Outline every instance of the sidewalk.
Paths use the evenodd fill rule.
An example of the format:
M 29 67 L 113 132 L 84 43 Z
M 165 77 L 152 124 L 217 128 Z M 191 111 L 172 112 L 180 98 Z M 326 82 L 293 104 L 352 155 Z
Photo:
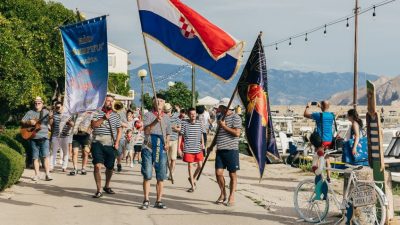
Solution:
M 236 197 L 236 204 L 233 208 L 214 204 L 219 195 L 218 186 L 215 181 L 214 172 L 214 162 L 209 161 L 194 193 L 185 192 L 190 187 L 187 178 L 187 165 L 181 161 L 178 162 L 174 185 L 167 181 L 165 183 L 164 203 L 169 207 L 165 210 L 150 208 L 145 212 L 138 208 L 143 201 L 142 190 L 142 178 L 139 164 L 132 169 L 123 165 L 123 172 L 113 176 L 111 186 L 116 193 L 115 195 L 106 195 L 100 199 L 91 198 L 95 191 L 95 185 L 91 167 L 87 176 L 78 175 L 72 177 L 59 171 L 52 173 L 54 180 L 49 182 L 42 180 L 35 183 L 29 179 L 33 174 L 33 170 L 25 170 L 20 183 L 0 194 L 0 224 L 20 225 L 75 224 L 90 224 L 94 223 L 108 225 L 112 224 L 169 225 L 236 225 L 250 224 L 254 225 L 277 224 L 307 224 L 297 222 L 298 217 L 293 208 L 293 191 L 299 180 L 306 179 L 307 175 L 294 168 L 284 165 L 267 165 L 263 181 L 259 183 L 257 168 L 249 157 L 241 156 L 241 170 L 239 171 L 238 190 Z M 155 181 L 152 181 L 151 204 L 155 202 Z

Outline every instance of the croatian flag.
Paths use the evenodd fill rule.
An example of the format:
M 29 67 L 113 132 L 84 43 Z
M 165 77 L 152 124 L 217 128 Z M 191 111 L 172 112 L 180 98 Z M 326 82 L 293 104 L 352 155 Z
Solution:
M 184 61 L 198 66 L 219 78 L 225 81 L 230 80 L 237 71 L 240 65 L 240 61 L 245 42 L 237 40 L 227 33 L 178 0 L 138 0 L 138 6 L 142 29 L 144 34 L 161 44 Z

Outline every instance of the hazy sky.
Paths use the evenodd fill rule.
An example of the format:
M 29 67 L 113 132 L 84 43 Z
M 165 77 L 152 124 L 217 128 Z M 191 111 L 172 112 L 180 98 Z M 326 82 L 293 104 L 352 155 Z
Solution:
M 212 0 L 181 0 L 236 38 L 245 41 L 247 50 L 251 49 L 260 30 L 264 31 L 263 40 L 265 45 L 326 23 L 341 17 L 351 14 L 355 4 L 355 0 Z M 266 49 L 268 68 L 308 71 L 334 72 L 346 72 L 353 71 L 353 63 L 354 21 L 350 19 L 350 29 L 346 29 L 346 22 L 329 27 L 325 37 L 322 30 L 308 36 L 309 41 L 305 43 L 304 38 L 293 40 L 292 48 L 286 43 L 280 44 L 277 52 L 274 47 Z M 400 1 L 398 0 L 392 3 L 376 9 L 376 17 L 372 17 L 372 11 L 359 16 L 359 71 L 388 76 L 400 75 Z M 108 40 L 132 52 L 130 58 L 133 63 L 131 67 L 135 68 L 145 63 L 145 56 L 138 15 L 136 0 L 56 0 L 71 9 L 79 8 L 88 18 L 109 14 L 108 21 Z M 150 56 L 153 63 L 162 63 L 185 64 L 169 53 L 160 46 L 149 40 Z M 383 0 L 360 0 L 361 8 L 366 8 Z M 248 54 L 246 52 L 243 62 L 247 59 Z

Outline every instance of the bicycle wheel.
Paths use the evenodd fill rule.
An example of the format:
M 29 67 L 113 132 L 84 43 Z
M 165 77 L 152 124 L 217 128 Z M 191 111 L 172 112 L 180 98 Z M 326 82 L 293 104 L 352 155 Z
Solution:
M 375 205 L 371 205 L 363 206 L 362 212 L 363 211 L 365 216 L 364 221 L 365 219 L 368 224 L 383 225 L 384 225 L 386 220 L 386 200 L 384 196 L 384 194 L 381 189 L 380 189 L 375 185 L 360 183 L 355 187 L 358 187 L 352 189 L 351 193 L 349 196 L 350 202 L 354 201 L 353 200 L 354 193 L 357 191 L 357 188 L 366 188 L 364 187 L 366 186 L 372 189 L 376 197 L 376 201 Z
M 326 200 L 314 200 L 315 196 L 314 190 L 315 186 L 314 180 L 308 179 L 300 182 L 297 187 L 294 194 L 294 205 L 295 209 L 301 218 L 308 222 L 314 223 L 321 222 L 324 220 L 328 213 L 329 207 L 329 201 L 327 197 Z

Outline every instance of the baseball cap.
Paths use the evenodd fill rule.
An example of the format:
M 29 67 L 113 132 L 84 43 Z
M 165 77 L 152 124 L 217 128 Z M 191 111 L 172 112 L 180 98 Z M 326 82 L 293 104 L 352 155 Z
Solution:
M 222 98 L 219 103 L 218 106 L 221 106 L 228 107 L 228 106 L 230 99 L 228 98 Z M 232 103 L 229 108 L 231 110 L 235 109 L 234 108 Z

